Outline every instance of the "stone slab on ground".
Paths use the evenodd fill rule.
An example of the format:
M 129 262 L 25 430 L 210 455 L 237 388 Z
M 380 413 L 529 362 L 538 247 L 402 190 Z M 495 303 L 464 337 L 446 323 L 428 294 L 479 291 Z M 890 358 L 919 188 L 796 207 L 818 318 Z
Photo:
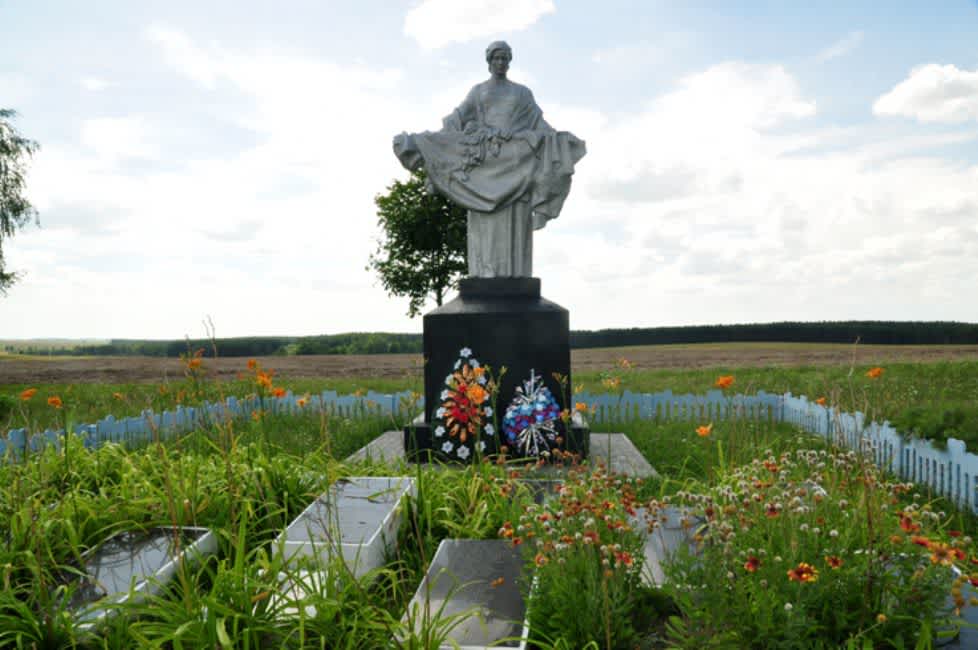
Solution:
M 340 553 L 357 578 L 382 565 L 390 549 L 395 544 L 402 513 L 402 497 L 415 494 L 414 480 L 408 477 L 349 477 L 334 484 L 322 495 L 310 504 L 280 535 L 276 543 L 282 548 L 287 562 L 293 564 L 303 557 L 311 558 L 316 564 L 323 565 L 336 553 Z
M 143 531 L 123 531 L 108 538 L 84 556 L 83 576 L 75 576 L 70 580 L 78 585 L 69 603 L 69 608 L 76 616 L 82 629 L 89 629 L 99 624 L 113 612 L 112 606 L 127 601 L 133 601 L 159 594 L 167 583 L 174 577 L 181 562 L 196 563 L 203 556 L 217 552 L 217 539 L 209 529 L 198 527 L 178 527 L 174 528 L 155 528 Z
M 601 461 L 613 472 L 640 478 L 659 477 L 658 473 L 624 433 L 590 433 L 590 453 L 589 460 L 593 463 Z
M 657 477 L 659 475 L 624 433 L 590 433 L 590 454 L 589 458 L 591 462 L 604 461 L 613 471 L 641 478 Z M 370 460 L 397 464 L 406 460 L 403 442 L 403 433 L 399 431 L 387 431 L 347 458 L 346 462 L 361 462 Z
M 662 567 L 665 561 L 683 545 L 693 545 L 693 536 L 703 520 L 691 516 L 684 510 L 671 506 L 659 510 L 656 516 L 658 524 L 652 532 L 647 535 L 644 547 L 644 556 L 643 581 L 649 586 L 661 586 L 667 581 Z M 646 526 L 646 508 L 638 508 L 635 518 L 639 526 Z
M 525 608 L 520 581 L 523 563 L 519 550 L 506 540 L 467 540 L 445 539 L 440 544 L 422 582 L 410 603 L 404 618 L 418 633 L 425 625 L 426 611 L 429 622 L 437 617 L 446 620 L 451 629 L 442 648 L 458 647 L 472 650 L 489 647 L 523 648 L 525 643 Z M 451 617 L 463 617 L 460 621 Z

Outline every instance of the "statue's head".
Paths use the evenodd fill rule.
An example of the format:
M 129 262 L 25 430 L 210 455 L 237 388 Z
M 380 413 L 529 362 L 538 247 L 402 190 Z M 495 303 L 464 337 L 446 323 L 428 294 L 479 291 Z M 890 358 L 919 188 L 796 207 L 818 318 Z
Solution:
M 509 68 L 509 63 L 512 59 L 512 51 L 509 45 L 504 41 L 493 41 L 486 49 L 486 60 L 488 64 L 490 72 L 495 76 L 500 76 L 504 77 Z

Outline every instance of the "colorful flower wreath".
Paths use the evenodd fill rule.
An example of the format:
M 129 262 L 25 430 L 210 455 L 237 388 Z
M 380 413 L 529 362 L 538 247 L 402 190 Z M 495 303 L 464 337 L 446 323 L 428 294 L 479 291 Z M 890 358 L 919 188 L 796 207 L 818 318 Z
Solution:
M 531 370 L 530 379 L 524 382 L 522 387 L 516 387 L 516 394 L 506 410 L 503 421 L 503 432 L 508 445 L 519 455 L 536 457 L 549 455 L 551 449 L 559 444 L 560 430 L 560 408 L 549 389 L 544 385 L 542 379 Z
M 441 451 L 447 454 L 455 453 L 462 460 L 466 461 L 480 432 L 491 437 L 496 433 L 488 420 L 492 415 L 492 409 L 489 403 L 491 396 L 495 389 L 494 383 L 485 368 L 472 355 L 472 350 L 466 347 L 460 350 L 460 358 L 456 361 L 453 372 L 446 377 L 445 382 L 446 387 L 440 394 L 441 404 L 435 413 L 435 418 L 438 422 L 433 434 L 438 438 L 448 437 L 441 445 Z M 485 450 L 485 441 L 479 440 L 480 452 Z

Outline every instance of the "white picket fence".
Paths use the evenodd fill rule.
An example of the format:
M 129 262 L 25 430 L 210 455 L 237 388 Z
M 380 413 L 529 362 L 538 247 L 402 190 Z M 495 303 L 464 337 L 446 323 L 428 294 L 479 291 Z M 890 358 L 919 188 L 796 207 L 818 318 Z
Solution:
M 847 413 L 811 402 L 804 396 L 759 392 L 754 395 L 727 395 L 715 389 L 704 395 L 678 394 L 667 391 L 652 394 L 625 392 L 621 395 L 578 393 L 571 400 L 589 406 L 591 427 L 625 420 L 654 418 L 707 422 L 734 416 L 790 423 L 839 445 L 870 454 L 875 462 L 901 479 L 930 486 L 937 493 L 978 513 L 978 456 L 966 451 L 963 441 L 950 439 L 944 451 L 921 439 L 903 439 L 889 423 L 866 422 L 863 413 Z M 280 398 L 275 397 L 239 399 L 230 396 L 225 402 L 205 403 L 198 407 L 181 407 L 158 414 L 146 410 L 138 416 L 116 419 L 111 415 L 95 423 L 76 426 L 74 433 L 82 438 L 86 447 L 93 448 L 108 442 L 140 445 L 197 429 L 246 418 L 259 409 L 275 414 L 296 414 L 303 410 L 325 411 L 332 416 L 349 417 L 369 416 L 390 417 L 393 422 L 407 422 L 423 410 L 423 400 L 408 391 L 392 394 L 369 392 L 363 395 L 339 395 L 332 390 L 308 398 L 304 406 L 299 406 L 299 398 L 290 392 Z M 64 435 L 64 430 L 48 430 L 32 435 L 25 429 L 13 429 L 0 439 L 0 459 L 16 460 L 50 445 L 60 448 Z

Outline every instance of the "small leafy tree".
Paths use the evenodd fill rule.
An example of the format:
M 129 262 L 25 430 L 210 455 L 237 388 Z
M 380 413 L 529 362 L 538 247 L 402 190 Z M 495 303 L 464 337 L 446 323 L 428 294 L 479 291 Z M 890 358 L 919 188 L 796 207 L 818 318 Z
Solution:
M 446 198 L 426 188 L 426 177 L 423 170 L 418 170 L 407 182 L 395 181 L 388 189 L 388 193 L 374 198 L 378 211 L 378 221 L 384 232 L 384 238 L 379 241 L 377 251 L 370 256 L 368 268 L 376 271 L 389 294 L 410 297 L 408 315 L 413 317 L 419 314 L 426 298 L 432 294 L 437 305 L 441 306 L 446 291 L 457 286 L 459 280 L 467 270 L 467 214 L 465 209 L 453 203 Z
M 25 186 L 25 160 L 37 150 L 37 143 L 20 136 L 9 121 L 17 114 L 12 110 L 0 108 L 0 294 L 5 295 L 7 290 L 18 278 L 18 273 L 5 271 L 2 247 L 4 237 L 11 237 L 17 229 L 23 227 L 31 217 L 37 218 L 37 212 L 23 194 Z

